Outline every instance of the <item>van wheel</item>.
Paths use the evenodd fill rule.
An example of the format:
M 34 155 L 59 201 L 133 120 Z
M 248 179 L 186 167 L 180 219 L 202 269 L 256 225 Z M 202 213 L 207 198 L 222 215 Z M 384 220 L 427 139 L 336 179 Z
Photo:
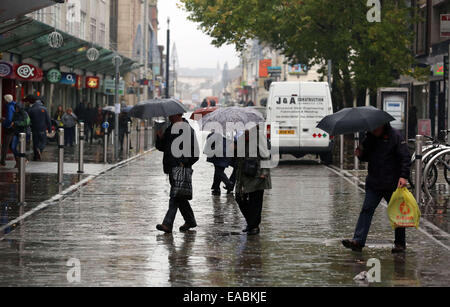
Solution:
M 333 162 L 333 157 L 331 152 L 327 152 L 327 153 L 320 154 L 320 159 L 323 164 L 328 165 L 332 164 Z

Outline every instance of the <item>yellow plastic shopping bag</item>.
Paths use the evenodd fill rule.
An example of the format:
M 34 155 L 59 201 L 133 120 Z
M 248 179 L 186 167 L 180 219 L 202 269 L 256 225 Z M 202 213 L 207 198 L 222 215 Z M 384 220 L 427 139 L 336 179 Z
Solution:
M 389 203 L 387 211 L 390 222 L 393 229 L 401 227 L 413 227 L 418 228 L 421 214 L 419 207 L 414 197 L 410 191 L 406 188 L 398 188 L 393 194 Z

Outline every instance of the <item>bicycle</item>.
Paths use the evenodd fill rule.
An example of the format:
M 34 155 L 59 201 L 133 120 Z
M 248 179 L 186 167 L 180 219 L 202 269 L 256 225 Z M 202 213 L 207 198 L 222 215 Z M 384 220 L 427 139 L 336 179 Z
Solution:
M 437 181 L 438 177 L 438 166 L 443 166 L 444 170 L 444 176 L 447 183 L 450 184 L 450 156 L 446 155 L 438 158 L 431 167 L 428 174 L 426 175 L 426 179 L 428 190 L 434 187 Z M 450 148 L 450 146 L 440 141 L 428 136 L 424 136 L 428 141 L 423 148 L 422 153 L 422 157 L 423 170 L 426 165 L 433 157 L 435 155 L 442 151 Z M 416 153 L 414 153 L 411 161 L 413 165 L 410 172 L 410 177 L 408 180 L 412 188 L 415 188 L 415 169 L 414 165 Z M 447 137 L 450 132 L 450 130 L 442 130 L 441 133 L 444 133 L 447 140 Z M 424 189 L 423 185 L 421 189 Z M 410 142 L 413 140 L 409 140 Z

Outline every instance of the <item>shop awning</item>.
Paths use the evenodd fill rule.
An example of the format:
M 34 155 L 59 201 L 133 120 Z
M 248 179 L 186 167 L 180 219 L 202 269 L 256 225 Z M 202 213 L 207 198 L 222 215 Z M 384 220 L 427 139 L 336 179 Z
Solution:
M 0 0 L 0 23 L 13 19 L 18 18 L 24 15 L 38 10 L 58 3 L 64 3 L 66 0 Z
M 54 28 L 48 25 L 29 18 L 22 19 L 23 24 L 16 27 L 12 30 L 3 33 L 0 37 L 0 52 L 8 52 L 21 55 L 23 59 L 32 58 L 41 62 L 41 63 L 52 62 L 61 66 L 66 66 L 70 68 L 84 70 L 99 74 L 113 74 L 115 70 L 113 59 L 115 53 L 111 50 L 102 47 L 83 40 L 64 32 L 57 31 L 63 35 L 64 43 L 62 47 L 55 49 L 50 47 L 47 41 L 48 34 L 54 31 Z M 132 59 L 122 56 L 123 62 L 120 68 L 121 75 L 133 69 L 131 67 L 134 62 Z M 95 61 L 91 61 L 86 57 L 87 50 L 92 47 L 96 48 L 99 52 L 99 58 Z M 0 34 L 2 31 L 2 25 L 0 25 Z

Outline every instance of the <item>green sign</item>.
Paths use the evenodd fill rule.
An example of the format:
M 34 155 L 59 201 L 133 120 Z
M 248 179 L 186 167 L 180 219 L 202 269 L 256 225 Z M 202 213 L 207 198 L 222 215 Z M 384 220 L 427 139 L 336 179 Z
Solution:
M 61 73 L 58 69 L 55 68 L 50 70 L 47 73 L 47 80 L 51 83 L 56 83 L 60 82 L 61 78 L 62 78 L 62 74 Z
M 115 80 L 104 80 L 104 93 L 107 95 L 114 95 L 115 93 Z M 125 89 L 125 83 L 122 79 L 119 83 L 119 95 L 124 95 Z

